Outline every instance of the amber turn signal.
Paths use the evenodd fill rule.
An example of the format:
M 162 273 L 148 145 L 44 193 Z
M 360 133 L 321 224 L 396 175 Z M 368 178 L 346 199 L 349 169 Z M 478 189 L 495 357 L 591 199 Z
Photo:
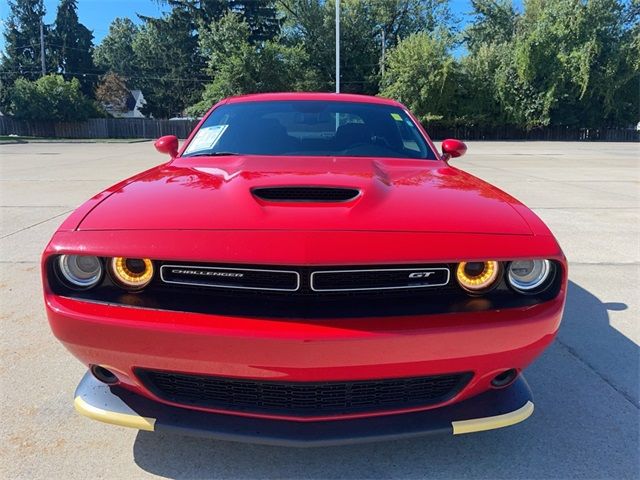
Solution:
M 149 284 L 153 277 L 154 271 L 153 264 L 150 259 L 143 259 L 119 257 L 111 258 L 110 265 L 110 272 L 113 280 L 122 287 L 128 290 L 140 290 Z
M 496 261 L 485 261 L 483 262 L 462 262 L 458 265 L 456 275 L 458 282 L 462 288 L 472 293 L 481 293 L 487 291 L 497 284 L 500 276 L 500 263 Z

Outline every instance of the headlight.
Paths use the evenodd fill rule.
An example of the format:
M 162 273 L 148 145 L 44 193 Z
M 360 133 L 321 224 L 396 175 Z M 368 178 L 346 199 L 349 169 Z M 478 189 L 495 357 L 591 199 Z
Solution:
M 61 255 L 58 259 L 58 270 L 63 280 L 69 287 L 81 290 L 88 289 L 98 284 L 102 277 L 103 271 L 102 263 L 98 257 L 81 255 Z
M 153 277 L 154 270 L 152 261 L 148 259 L 140 259 L 120 257 L 111 258 L 110 265 L 110 272 L 113 280 L 122 287 L 128 290 L 140 290 L 149 284 Z
M 516 290 L 522 293 L 533 293 L 545 284 L 552 271 L 552 267 L 549 260 L 520 260 L 509 263 L 507 278 L 510 285 Z
M 496 261 L 487 261 L 483 262 L 461 262 L 458 266 L 456 274 L 458 282 L 462 288 L 472 293 L 481 293 L 490 289 L 496 284 L 499 278 L 500 270 L 500 264 Z

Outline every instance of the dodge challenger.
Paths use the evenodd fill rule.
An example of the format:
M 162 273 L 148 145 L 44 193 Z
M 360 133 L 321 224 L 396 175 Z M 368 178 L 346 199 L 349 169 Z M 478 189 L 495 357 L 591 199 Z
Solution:
M 80 414 L 103 422 L 150 431 L 170 431 L 229 440 L 286 445 L 311 446 L 397 438 L 432 433 L 462 434 L 509 426 L 529 418 L 534 408 L 531 391 L 521 372 L 553 341 L 561 320 L 567 288 L 567 264 L 561 248 L 545 224 L 523 204 L 502 191 L 455 167 L 453 159 L 466 153 L 464 142 L 445 139 L 439 152 L 420 123 L 403 105 L 389 99 L 345 94 L 296 93 L 247 95 L 223 100 L 208 112 L 181 147 L 176 136 L 161 137 L 154 146 L 170 160 L 110 187 L 87 201 L 63 222 L 43 252 L 42 271 L 46 310 L 53 333 L 88 369 L 75 391 L 74 406 Z

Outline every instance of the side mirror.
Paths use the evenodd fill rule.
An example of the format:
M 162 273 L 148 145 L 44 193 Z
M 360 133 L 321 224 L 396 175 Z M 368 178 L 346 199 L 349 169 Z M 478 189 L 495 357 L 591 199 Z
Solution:
M 453 139 L 447 139 L 442 142 L 442 148 L 443 156 L 445 161 L 451 158 L 455 158 L 460 157 L 466 153 L 467 147 L 465 143 L 459 140 Z
M 174 135 L 168 135 L 159 138 L 153 143 L 157 151 L 164 154 L 170 154 L 171 158 L 175 158 L 178 154 L 178 149 L 179 145 L 178 138 Z

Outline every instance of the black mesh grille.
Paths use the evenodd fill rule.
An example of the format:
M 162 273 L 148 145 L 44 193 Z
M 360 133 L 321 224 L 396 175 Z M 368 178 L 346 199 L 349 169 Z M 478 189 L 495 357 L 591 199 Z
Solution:
M 138 370 L 138 375 L 146 386 L 161 399 L 180 404 L 233 411 L 308 416 L 323 414 L 345 414 L 357 412 L 378 411 L 433 405 L 450 399 L 466 385 L 471 377 L 470 373 L 453 374 L 424 377 L 390 379 L 367 381 L 304 383 L 243 380 L 225 378 L 144 370 Z
M 311 279 L 311 289 L 318 291 L 337 291 L 389 289 L 404 289 L 443 286 L 449 283 L 449 269 L 445 267 L 430 267 L 426 268 L 414 267 L 395 269 L 390 268 L 380 269 L 345 270 L 313 271 Z
M 172 264 L 163 264 L 160 269 L 161 278 L 163 282 L 171 284 L 200 286 L 220 288 L 281 291 L 296 291 L 299 286 L 299 273 L 295 271 L 246 268 L 236 268 L 213 266 Z
M 348 188 L 322 187 L 267 187 L 263 188 L 256 188 L 252 190 L 253 195 L 263 200 L 282 202 L 343 202 L 351 200 L 358 196 L 360 190 Z

